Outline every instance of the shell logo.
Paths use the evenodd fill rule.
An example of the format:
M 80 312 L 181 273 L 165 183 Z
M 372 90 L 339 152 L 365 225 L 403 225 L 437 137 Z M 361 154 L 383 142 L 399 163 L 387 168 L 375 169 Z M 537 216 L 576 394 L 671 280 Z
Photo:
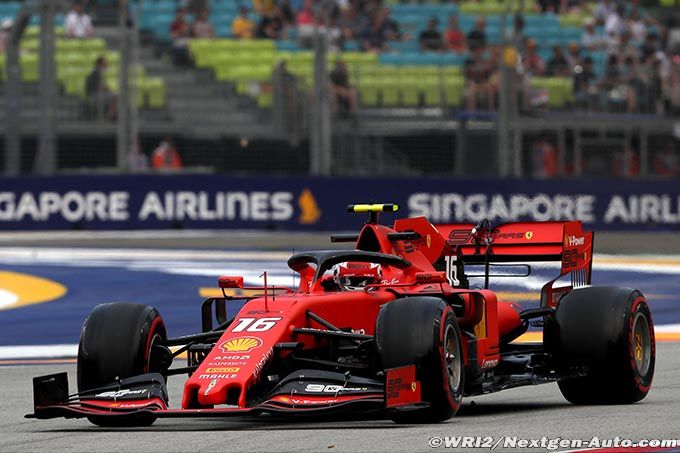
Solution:
M 31 275 L 16 272 L 6 271 L 0 271 L 0 310 L 12 309 L 34 304 L 48 302 L 63 297 L 67 292 L 67 287 L 51 280 Z
M 223 351 L 232 352 L 248 352 L 262 345 L 262 341 L 258 338 L 252 337 L 240 337 L 238 338 L 233 338 L 224 342 L 219 346 Z

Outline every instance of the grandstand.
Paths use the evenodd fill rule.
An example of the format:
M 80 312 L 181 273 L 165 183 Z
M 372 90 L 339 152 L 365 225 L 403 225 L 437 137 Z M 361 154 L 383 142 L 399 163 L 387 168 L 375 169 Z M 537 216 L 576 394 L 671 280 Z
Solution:
M 239 171 L 308 172 L 313 156 L 315 121 L 313 102 L 319 102 L 318 75 L 331 72 L 339 59 L 347 65 L 349 86 L 356 90 L 359 110 L 348 115 L 332 115 L 332 164 L 325 171 L 353 173 L 368 166 L 402 174 L 461 174 L 474 167 L 483 174 L 526 175 L 533 170 L 528 151 L 539 137 L 545 137 L 558 151 L 558 175 L 606 172 L 607 164 L 588 165 L 588 149 L 612 149 L 592 158 L 606 161 L 621 148 L 636 148 L 642 174 L 650 173 L 653 146 L 673 142 L 673 126 L 679 107 L 674 100 L 677 77 L 669 76 L 656 88 L 619 80 L 609 88 L 611 69 L 606 62 L 615 44 L 587 47 L 582 44 L 585 22 L 594 20 L 596 34 L 607 41 L 606 20 L 595 1 L 562 2 L 493 0 L 445 2 L 380 1 L 376 2 L 311 1 L 311 5 L 320 28 L 330 36 L 337 27 L 342 38 L 334 40 L 326 57 L 325 72 L 314 68 L 319 49 L 306 43 L 293 17 L 304 2 L 285 1 L 286 24 L 274 40 L 261 35 L 246 40 L 234 35 L 233 23 L 244 5 L 254 26 L 283 11 L 254 11 L 251 0 L 205 0 L 214 37 L 173 36 L 172 30 L 177 11 L 188 3 L 175 0 L 138 0 L 127 2 L 134 48 L 129 72 L 141 145 L 148 149 L 169 133 L 179 142 L 185 162 L 194 166 Z M 87 106 L 86 80 L 98 58 L 106 58 L 105 83 L 114 95 L 118 93 L 122 43 L 117 26 L 117 1 L 98 1 L 90 10 L 96 26 L 96 35 L 81 40 L 64 37 L 65 10 L 57 13 L 56 74 L 59 85 L 58 134 L 76 149 L 85 149 L 93 134 L 103 142 L 115 140 L 116 123 L 94 114 Z M 485 45 L 479 57 L 490 66 L 486 95 L 471 90 L 479 63 L 470 45 L 457 49 L 425 50 L 419 37 L 432 17 L 439 18 L 439 32 L 443 33 L 450 16 L 455 16 L 462 36 L 469 36 L 480 16 L 484 18 Z M 32 16 L 19 44 L 24 118 L 39 117 L 36 85 L 39 80 L 39 15 Z M 377 50 L 366 48 L 371 31 L 349 34 L 339 25 L 349 5 L 363 5 L 356 17 L 364 15 L 369 24 L 374 18 L 370 4 L 383 8 L 394 31 Z M 667 19 L 679 13 L 672 0 L 642 2 L 635 13 L 643 16 L 644 35 L 670 42 L 674 25 Z M 536 59 L 544 64 L 551 61 L 555 47 L 577 46 L 577 58 L 564 73 L 528 69 L 526 47 L 530 40 L 536 44 Z M 575 89 L 576 72 L 583 70 L 585 60 L 592 62 L 593 81 L 587 103 Z M 111 157 L 71 158 L 63 157 L 63 167 L 112 166 Z M 0 20 L 15 19 L 22 6 L 21 1 L 0 1 Z M 666 46 L 659 57 L 674 75 L 680 65 L 673 60 L 676 50 Z M 642 54 L 646 42 L 635 36 L 623 50 Z M 243 152 L 244 146 L 270 156 L 271 165 L 262 167 L 262 159 Z M 184 20 L 190 25 L 197 20 L 196 8 L 188 10 Z M 285 61 L 285 73 L 291 76 L 282 82 L 276 68 Z M 176 60 L 177 50 L 186 52 L 186 61 Z M 568 6 L 562 11 L 551 11 L 551 4 Z M 4 75 L 5 56 L 0 55 Z M 628 71 L 621 56 L 620 67 Z M 640 56 L 640 68 L 647 64 Z

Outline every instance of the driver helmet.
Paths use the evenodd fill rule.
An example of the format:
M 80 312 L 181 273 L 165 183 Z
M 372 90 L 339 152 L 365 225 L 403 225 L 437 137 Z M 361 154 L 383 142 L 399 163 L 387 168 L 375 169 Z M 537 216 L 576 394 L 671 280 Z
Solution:
M 342 289 L 354 290 L 363 288 L 370 284 L 380 283 L 382 276 L 381 265 L 374 263 L 350 262 L 346 262 L 335 265 L 332 269 L 333 275 L 333 279 L 338 286 Z

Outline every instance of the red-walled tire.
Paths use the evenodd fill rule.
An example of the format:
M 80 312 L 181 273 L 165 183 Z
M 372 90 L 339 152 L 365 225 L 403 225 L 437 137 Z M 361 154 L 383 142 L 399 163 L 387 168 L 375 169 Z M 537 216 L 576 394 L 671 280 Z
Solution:
M 79 392 L 111 384 L 117 380 L 152 372 L 164 372 L 163 366 L 153 354 L 154 345 L 164 345 L 167 339 L 166 328 L 158 311 L 154 308 L 143 305 L 123 303 L 109 303 L 96 306 L 85 321 L 81 333 L 77 365 L 77 376 Z M 87 417 L 91 422 L 100 426 L 148 426 L 154 422 L 156 417 L 146 417 L 130 419 L 123 417 L 110 418 L 104 417 Z
M 376 341 L 384 369 L 416 365 L 416 378 L 420 381 L 422 398 L 429 406 L 400 410 L 390 410 L 389 415 L 396 423 L 436 423 L 444 421 L 454 416 L 461 404 L 464 385 L 464 369 L 461 334 L 455 315 L 450 306 L 440 299 L 432 297 L 410 297 L 385 304 L 379 313 L 376 326 Z
M 585 376 L 562 380 L 558 383 L 563 396 L 571 403 L 580 405 L 593 404 L 630 404 L 641 400 L 647 395 L 653 379 L 655 360 L 655 343 L 652 316 L 645 298 L 639 291 L 630 288 L 608 287 L 589 287 L 575 290 L 563 297 L 556 311 L 557 358 L 569 366 L 582 365 L 588 368 Z

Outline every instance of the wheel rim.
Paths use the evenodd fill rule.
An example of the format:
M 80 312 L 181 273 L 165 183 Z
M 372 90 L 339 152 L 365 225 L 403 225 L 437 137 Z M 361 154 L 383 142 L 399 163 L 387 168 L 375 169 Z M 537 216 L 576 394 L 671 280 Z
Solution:
M 455 391 L 460 385 L 462 363 L 459 351 L 456 332 L 452 325 L 447 325 L 444 337 L 444 355 L 446 371 L 450 388 Z
M 636 369 L 636 370 L 640 376 L 645 376 L 649 370 L 651 359 L 651 339 L 649 323 L 644 313 L 636 313 L 633 324 L 633 351 Z
M 154 345 L 158 342 L 162 341 L 162 337 L 157 333 L 152 337 L 149 347 L 148 356 L 146 365 L 146 369 L 148 373 L 157 371 L 158 365 L 153 359 L 155 358 L 153 354 Z

